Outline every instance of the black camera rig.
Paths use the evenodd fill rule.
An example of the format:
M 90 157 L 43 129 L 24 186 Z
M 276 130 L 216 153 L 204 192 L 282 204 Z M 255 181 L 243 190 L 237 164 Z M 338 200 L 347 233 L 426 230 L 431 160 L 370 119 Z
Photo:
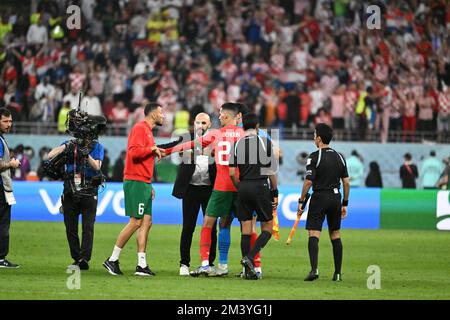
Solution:
M 85 179 L 85 174 L 88 167 L 88 156 L 91 150 L 95 147 L 99 135 L 103 132 L 106 127 L 106 118 L 102 116 L 94 116 L 79 110 L 82 97 L 82 92 L 80 89 L 78 109 L 71 110 L 68 114 L 66 121 L 66 133 L 76 138 L 65 142 L 66 147 L 63 152 L 44 162 L 44 171 L 47 176 L 54 180 L 63 180 L 66 188 L 67 186 L 74 194 L 82 196 L 90 196 L 96 194 L 99 186 L 103 185 L 105 181 L 105 177 L 101 172 L 97 175 L 89 179 Z M 75 168 L 78 162 L 77 170 L 70 174 L 65 171 L 65 165 L 73 161 Z

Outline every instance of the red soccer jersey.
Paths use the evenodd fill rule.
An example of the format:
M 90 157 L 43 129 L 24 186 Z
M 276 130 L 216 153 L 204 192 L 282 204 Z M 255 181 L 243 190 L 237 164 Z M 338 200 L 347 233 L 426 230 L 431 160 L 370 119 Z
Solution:
M 203 148 L 210 145 L 214 147 L 215 160 L 217 171 L 216 179 L 214 186 L 214 190 L 221 191 L 228 191 L 235 192 L 237 191 L 233 184 L 229 175 L 229 160 L 231 151 L 234 146 L 235 142 L 244 136 L 244 130 L 241 128 L 233 125 L 229 125 L 217 130 L 212 130 L 202 137 L 195 140 L 201 144 Z M 184 150 L 189 150 L 194 148 L 194 141 L 190 141 L 165 150 L 167 154 Z
M 152 148 L 155 144 L 151 128 L 147 122 L 142 121 L 133 126 L 129 135 L 127 149 L 124 173 L 124 180 L 129 180 L 140 181 L 150 183 L 153 175 L 154 161 L 154 155 L 152 151 Z

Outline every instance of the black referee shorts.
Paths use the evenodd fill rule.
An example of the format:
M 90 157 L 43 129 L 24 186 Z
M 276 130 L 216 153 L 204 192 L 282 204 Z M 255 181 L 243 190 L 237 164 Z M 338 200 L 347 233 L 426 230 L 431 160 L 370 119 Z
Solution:
M 253 216 L 253 212 L 256 212 L 258 221 L 265 222 L 269 221 L 273 219 L 272 212 L 272 208 L 270 188 L 267 179 L 263 179 L 259 180 L 244 180 L 239 183 L 238 192 L 238 202 L 237 217 L 239 221 L 245 221 L 252 220 Z
M 322 229 L 323 223 L 326 217 L 329 231 L 338 231 L 341 227 L 341 193 L 336 194 L 331 190 L 329 191 L 317 191 L 313 192 L 310 202 L 306 224 L 306 229 L 309 230 L 321 231 Z

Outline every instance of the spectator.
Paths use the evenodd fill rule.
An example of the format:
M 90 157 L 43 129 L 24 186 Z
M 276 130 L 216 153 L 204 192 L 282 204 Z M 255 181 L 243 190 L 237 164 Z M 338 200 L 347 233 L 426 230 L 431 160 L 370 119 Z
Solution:
M 346 160 L 347 164 L 347 168 L 350 180 L 350 186 L 353 187 L 361 187 L 363 182 L 364 172 L 364 166 L 359 155 L 356 150 L 353 150 L 350 157 Z
M 68 114 L 71 111 L 70 100 L 65 100 L 62 107 L 59 112 L 58 115 L 58 126 L 57 128 L 59 133 L 61 134 L 65 134 L 66 132 L 66 122 Z
M 414 142 L 413 135 L 416 129 L 416 101 L 413 93 L 408 91 L 405 98 L 402 99 L 403 103 L 403 116 L 402 114 L 403 122 L 403 141 L 406 141 L 406 136 L 410 135 L 409 141 Z
M 190 111 L 198 103 L 211 112 L 208 97 L 211 93 L 210 81 L 224 81 L 225 100 L 244 102 L 270 125 L 277 125 L 269 118 L 279 112 L 274 108 L 284 97 L 281 87 L 290 82 L 305 85 L 302 96 L 301 126 L 310 126 L 320 108 L 329 109 L 329 98 L 339 84 L 346 86 L 344 116 L 347 134 L 355 129 L 355 112 L 361 130 L 358 139 L 365 139 L 367 130 L 374 128 L 381 131 L 381 142 L 388 141 L 388 121 L 390 131 L 402 131 L 402 113 L 410 131 L 412 122 L 403 111 L 412 112 L 411 105 L 418 105 L 417 128 L 420 132 L 428 131 L 431 104 L 433 111 L 433 124 L 439 124 L 439 130 L 432 129 L 428 139 L 439 137 L 439 142 L 449 141 L 446 101 L 446 87 L 450 86 L 450 71 L 448 59 L 445 6 L 438 7 L 425 1 L 406 1 L 400 6 L 379 4 L 386 15 L 386 34 L 371 33 L 360 27 L 366 2 L 344 0 L 334 1 L 331 7 L 328 1 L 244 1 L 240 7 L 237 2 L 181 1 L 103 1 L 85 0 L 80 3 L 83 14 L 82 35 L 79 30 L 62 29 L 65 12 L 54 0 L 41 2 L 30 17 L 19 2 L 13 4 L 19 13 L 11 15 L 5 12 L 0 20 L 0 39 L 9 49 L 0 49 L 0 105 L 7 105 L 11 98 L 9 92 L 4 102 L 3 94 L 13 82 L 15 102 L 20 104 L 19 119 L 57 122 L 49 116 L 29 116 L 35 102 L 33 89 L 47 76 L 56 93 L 54 108 L 62 104 L 71 89 L 75 90 L 74 109 L 78 102 L 77 89 L 91 86 L 103 106 L 110 102 L 105 97 L 114 96 L 114 104 L 121 99 L 132 111 L 146 98 L 155 102 L 166 87 L 176 91 L 177 105 L 186 105 Z M 269 102 L 259 94 L 267 89 L 266 82 L 273 81 L 274 93 Z M 336 129 L 340 127 L 341 116 L 331 109 Z M 408 92 L 414 93 L 407 105 L 399 98 Z M 384 93 L 388 85 L 392 90 L 392 99 Z M 359 84 L 360 89 L 353 92 L 352 83 Z M 40 92 L 36 98 L 44 106 L 48 101 L 41 102 Z M 367 87 L 373 87 L 373 94 L 367 94 Z M 403 134 L 391 135 L 401 141 Z M 408 135 L 417 137 L 417 133 L 409 131 Z M 212 113 L 213 121 L 218 118 Z
M 118 101 L 115 106 L 112 110 L 111 112 L 110 119 L 113 123 L 119 124 L 123 124 L 127 122 L 128 121 L 129 113 L 128 109 L 125 106 L 124 102 L 122 101 Z
M 286 120 L 285 126 L 289 129 L 293 129 L 294 126 L 299 129 L 300 125 L 300 111 L 301 101 L 298 93 L 294 85 L 288 88 L 287 94 L 285 98 L 283 99 L 283 103 L 286 104 L 287 111 Z
M 78 92 L 79 90 L 84 88 L 85 81 L 86 79 L 86 75 L 82 73 L 80 68 L 79 65 L 75 65 L 73 72 L 69 74 L 69 77 L 71 89 L 72 92 Z
M 48 33 L 47 28 L 43 23 L 42 18 L 40 18 L 37 24 L 31 24 L 28 30 L 26 37 L 27 43 L 30 45 L 43 45 L 47 44 L 48 40 Z
M 56 92 L 55 88 L 50 82 L 50 78 L 51 77 L 47 76 L 43 78 L 43 81 L 38 84 L 36 88 L 35 95 L 35 99 L 39 101 L 42 97 L 46 97 L 50 99 L 51 101 L 55 101 L 56 96 Z
M 311 97 L 311 107 L 310 118 L 308 122 L 311 123 L 313 118 L 317 113 L 320 108 L 322 108 L 326 97 L 323 91 L 319 86 L 318 82 L 314 82 L 312 88 L 312 89 L 309 93 Z
M 331 127 L 332 127 L 332 118 L 329 112 L 327 112 L 327 110 L 323 108 L 320 108 L 318 112 L 314 119 L 314 124 L 316 125 L 319 123 L 324 123 Z
M 63 97 L 63 103 L 64 103 L 68 102 L 70 106 L 71 109 L 77 109 L 78 107 L 80 96 L 79 98 L 79 93 L 72 87 L 71 91 Z
M 182 109 L 175 112 L 174 121 L 174 130 L 179 131 L 183 131 L 187 132 L 189 131 L 190 123 L 190 114 L 186 105 L 183 105 Z
M 80 110 L 86 112 L 91 115 L 102 116 L 103 116 L 103 114 L 101 104 L 99 98 L 94 94 L 94 90 L 91 88 L 89 88 L 86 96 L 84 96 L 81 102 Z
M 420 176 L 422 177 L 422 185 L 424 189 L 433 189 L 437 188 L 437 184 L 441 174 L 444 170 L 444 166 L 442 162 L 437 159 L 435 151 L 431 151 L 429 157 L 423 161 L 420 172 Z
M 418 116 L 417 128 L 420 132 L 424 132 L 429 134 L 433 129 L 433 106 L 434 100 L 432 96 L 428 94 L 429 90 L 429 87 L 426 87 L 424 93 L 419 97 L 418 102 L 419 109 Z
M 372 161 L 369 165 L 369 172 L 366 178 L 365 185 L 370 188 L 372 187 L 375 188 L 382 188 L 383 186 L 382 178 L 379 166 L 377 162 L 376 161 Z
M 335 91 L 332 95 L 331 98 L 331 114 L 333 126 L 334 129 L 343 129 L 345 124 L 344 119 L 345 96 L 345 86 L 341 85 Z
M 418 177 L 418 170 L 416 165 L 412 163 L 412 157 L 410 153 L 406 153 L 404 156 L 404 160 L 405 160 L 403 164 L 400 168 L 400 176 L 402 183 L 402 188 L 407 189 L 415 189 L 416 187 L 416 180 Z
M 439 93 L 439 109 L 437 119 L 437 126 L 438 134 L 442 140 L 442 137 L 450 135 L 450 85 L 446 89 Z
M 20 167 L 16 168 L 17 169 L 12 169 L 12 175 L 11 175 L 14 180 L 26 180 L 28 174 L 31 170 L 30 162 L 28 157 L 25 153 L 24 151 L 24 147 L 21 143 L 15 148 L 14 152 L 15 158 L 21 163 Z
M 358 98 L 359 93 L 354 82 L 350 83 L 350 84 L 345 92 L 344 103 L 345 108 L 344 113 L 345 128 L 347 132 L 351 134 L 357 127 L 355 115 L 355 111 L 356 105 Z
M 337 76 L 334 73 L 331 67 L 327 67 L 326 70 L 325 75 L 321 78 L 320 82 L 322 89 L 323 92 L 326 98 L 330 98 L 333 93 L 338 86 L 339 84 L 339 80 Z
M 375 129 L 380 129 L 380 137 L 381 143 L 386 143 L 388 140 L 389 126 L 390 124 L 391 108 L 393 100 L 393 94 L 392 89 L 389 84 L 385 84 L 383 88 L 381 89 L 379 107 L 379 111 L 377 114 Z
M 370 96 L 372 92 L 372 88 L 370 87 L 365 90 L 365 86 L 364 82 L 361 82 L 360 85 L 359 97 L 355 111 L 355 114 L 357 118 L 358 136 L 359 140 L 366 141 L 366 134 L 371 115 L 371 109 L 369 103 L 371 100 Z

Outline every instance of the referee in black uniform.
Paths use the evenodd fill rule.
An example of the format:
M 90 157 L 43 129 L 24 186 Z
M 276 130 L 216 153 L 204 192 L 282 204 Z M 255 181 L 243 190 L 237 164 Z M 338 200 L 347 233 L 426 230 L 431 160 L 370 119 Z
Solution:
M 309 235 L 308 249 L 310 258 L 311 270 L 304 281 L 314 281 L 319 277 L 318 268 L 318 244 L 321 233 L 323 223 L 326 216 L 333 251 L 335 270 L 332 281 L 342 281 L 341 275 L 342 255 L 343 250 L 340 235 L 341 220 L 347 216 L 347 209 L 350 186 L 346 163 L 342 155 L 328 146 L 333 136 L 333 129 L 326 124 L 320 123 L 315 126 L 314 141 L 319 150 L 312 153 L 307 160 L 306 170 L 306 175 L 301 195 L 299 202 L 297 214 L 300 215 L 304 212 L 301 207 L 311 186 L 313 187 L 313 193 L 310 201 L 308 215 L 306 225 Z M 342 203 L 341 204 L 340 184 L 340 180 L 342 180 L 344 192 Z
M 241 224 L 241 248 L 242 258 L 241 263 L 245 269 L 244 279 L 250 279 L 254 280 L 258 279 L 253 263 L 255 255 L 267 244 L 271 237 L 273 224 L 272 207 L 272 194 L 269 185 L 269 179 L 274 182 L 276 167 L 275 157 L 273 155 L 271 143 L 267 138 L 260 137 L 257 132 L 259 127 L 258 118 L 254 113 L 243 115 L 243 125 L 245 132 L 245 136 L 239 139 L 235 144 L 231 152 L 229 167 L 230 176 L 237 189 L 238 195 L 237 217 Z M 261 232 L 254 245 L 250 250 L 250 243 L 252 231 L 252 221 L 254 211 L 257 215 L 257 220 L 261 222 Z M 236 173 L 236 166 L 239 170 L 239 182 Z M 272 187 L 276 188 L 276 183 L 271 183 Z

